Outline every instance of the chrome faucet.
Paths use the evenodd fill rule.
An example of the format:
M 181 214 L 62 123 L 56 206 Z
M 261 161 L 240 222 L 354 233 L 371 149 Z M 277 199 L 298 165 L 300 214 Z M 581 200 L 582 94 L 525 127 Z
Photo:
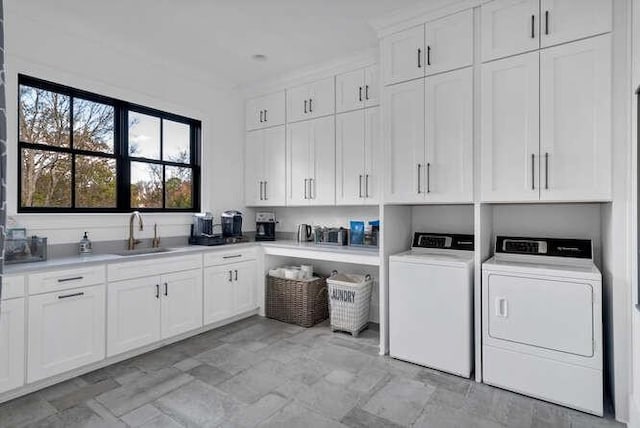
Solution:
M 136 245 L 142 241 L 134 239 L 134 230 L 133 226 L 135 218 L 138 218 L 139 222 L 139 230 L 142 231 L 143 229 L 143 223 L 141 214 L 137 211 L 132 211 L 129 221 L 129 231 L 128 246 L 128 250 L 134 250 Z

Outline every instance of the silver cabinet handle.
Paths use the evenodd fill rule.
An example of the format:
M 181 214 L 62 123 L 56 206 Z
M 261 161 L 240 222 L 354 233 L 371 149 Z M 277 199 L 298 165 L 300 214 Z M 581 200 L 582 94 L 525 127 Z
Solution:
M 367 85 L 369 84 L 365 85 L 365 100 L 369 100 L 369 85 Z
M 263 200 L 263 192 L 262 188 L 263 182 L 261 181 L 259 181 L 259 187 L 260 185 L 259 192 L 260 193 L 259 198 L 261 200 Z
M 263 112 L 261 109 L 260 113 L 260 117 L 259 122 L 262 123 L 263 121 Z
M 157 284 L 155 285 L 156 289 L 156 296 L 155 294 L 156 299 L 159 299 L 160 297 L 160 288 L 159 284 Z
M 307 183 L 308 179 L 304 179 L 304 198 L 305 200 L 308 199 L 307 190 L 308 188 Z
M 421 62 L 421 56 L 422 52 L 421 48 L 418 48 L 417 51 L 417 67 L 420 68 L 422 67 Z
M 82 280 L 83 278 L 83 276 L 76 276 L 78 277 L 61 278 L 56 281 L 59 283 L 67 282 L 71 281 Z
M 431 64 L 431 47 L 429 46 L 427 46 L 427 60 L 426 62 L 429 67 Z
M 418 171 L 418 189 L 417 193 L 420 194 L 421 192 L 421 164 L 419 164 L 417 165 Z
M 229 275 L 228 282 L 232 282 L 233 281 L 232 270 L 230 270 L 228 271 Z
M 363 89 L 361 85 L 359 88 L 359 101 L 361 102 L 363 101 L 362 96 L 362 89 Z
M 545 35 L 548 35 L 549 33 L 549 10 L 545 11 Z
M 307 104 L 308 100 L 305 99 L 304 102 L 304 113 L 307 114 Z
M 310 98 L 309 101 L 309 113 L 312 113 L 312 98 Z
M 531 17 L 531 38 L 534 39 L 535 37 L 535 15 L 532 14 Z
M 165 290 L 164 295 L 167 296 L 168 296 L 168 282 L 165 282 L 164 285 Z
M 362 192 L 362 183 L 363 175 L 359 175 L 359 197 L 361 198 L 363 197 Z
M 265 108 L 264 113 L 264 122 L 267 122 L 267 111 Z
M 545 154 L 545 189 L 548 190 L 549 188 L 549 184 L 548 180 L 549 176 L 549 154 L 547 151 Z
M 236 270 L 238 269 L 234 270 L 235 276 L 235 278 L 234 278 L 236 282 L 238 279 L 238 270 Z
M 76 293 L 69 294 L 65 295 L 62 295 L 58 296 L 58 299 L 63 299 L 82 296 L 84 295 L 84 292 L 78 292 Z
M 531 189 L 534 190 L 535 190 L 535 154 L 532 153 L 531 156 Z
M 265 201 L 268 200 L 267 193 L 267 181 L 262 182 L 264 183 L 264 199 Z
M 368 198 L 369 198 L 369 174 L 366 174 L 365 177 L 365 197 Z
M 242 254 L 237 254 L 233 255 L 223 256 L 223 259 L 229 259 L 242 257 Z
M 315 180 L 313 178 L 309 178 L 308 182 L 309 184 L 309 199 L 314 199 L 313 184 Z
M 430 163 L 428 163 L 426 164 L 427 170 L 427 193 L 430 193 Z

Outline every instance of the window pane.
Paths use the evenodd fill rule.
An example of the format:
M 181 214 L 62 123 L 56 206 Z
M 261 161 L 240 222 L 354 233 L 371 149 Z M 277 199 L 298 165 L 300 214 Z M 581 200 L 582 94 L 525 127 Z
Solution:
M 163 141 L 163 160 L 183 163 L 187 164 L 190 163 L 190 127 L 188 124 L 167 120 L 163 120 L 163 133 L 162 137 Z
M 128 133 L 129 139 L 129 156 L 148 158 L 151 159 L 160 159 L 160 118 L 155 117 L 131 111 L 129 111 L 129 129 Z
M 131 192 L 131 204 L 132 208 L 162 208 L 162 196 L 163 166 L 161 165 L 139 162 L 131 162 L 131 182 L 130 186 Z
M 166 180 L 165 184 L 166 200 L 166 208 L 192 208 L 192 170 L 189 168 L 185 168 L 166 166 L 165 172 Z
M 71 207 L 71 155 L 64 153 L 38 150 L 22 149 L 21 206 L 26 207 Z
M 73 104 L 73 146 L 77 149 L 110 153 L 114 153 L 114 107 L 112 106 L 81 99 L 74 97 Z
M 76 207 L 89 208 L 111 208 L 116 207 L 116 163 L 115 159 L 93 156 L 85 156 L 77 155 L 75 159 L 76 165 L 75 173 L 76 175 Z
M 70 98 L 64 95 L 23 85 L 19 85 L 19 140 L 23 142 L 45 144 L 60 147 L 69 147 L 70 121 Z

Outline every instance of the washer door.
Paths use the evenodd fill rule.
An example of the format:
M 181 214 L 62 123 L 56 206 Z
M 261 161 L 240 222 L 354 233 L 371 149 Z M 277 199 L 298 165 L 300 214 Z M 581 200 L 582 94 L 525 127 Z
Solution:
M 493 338 L 541 348 L 589 357 L 594 356 L 593 331 L 593 290 L 591 284 L 559 280 L 532 278 L 499 274 L 490 274 L 488 278 L 489 302 L 488 310 L 489 336 Z

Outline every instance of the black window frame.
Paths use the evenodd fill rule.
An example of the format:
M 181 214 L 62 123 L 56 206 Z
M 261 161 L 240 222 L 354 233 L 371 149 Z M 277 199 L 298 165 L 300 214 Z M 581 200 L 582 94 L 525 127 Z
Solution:
M 19 114 L 16 123 L 18 148 L 17 159 L 18 165 L 17 172 L 18 176 L 17 209 L 18 213 L 126 213 L 136 210 L 142 212 L 200 212 L 201 202 L 201 121 L 149 107 L 78 89 L 25 75 L 18 73 L 17 109 L 20 109 L 20 89 L 21 85 L 58 93 L 70 97 L 108 105 L 114 107 L 114 154 L 73 148 L 73 101 L 70 106 L 70 143 L 68 148 L 20 141 Z M 31 149 L 67 153 L 71 154 L 71 207 L 27 207 L 22 205 L 22 149 Z M 116 160 L 116 206 L 105 208 L 75 207 L 76 199 L 75 155 L 85 155 L 109 158 Z M 162 208 L 131 207 L 131 162 L 142 162 L 163 166 L 162 195 Z M 128 115 L 130 111 L 160 118 L 161 130 L 159 159 L 152 159 L 129 156 L 128 125 Z M 190 131 L 190 162 L 186 164 L 162 160 L 163 140 L 162 130 L 164 119 L 189 125 Z M 166 194 L 165 166 L 189 167 L 192 171 L 191 208 L 165 208 Z

